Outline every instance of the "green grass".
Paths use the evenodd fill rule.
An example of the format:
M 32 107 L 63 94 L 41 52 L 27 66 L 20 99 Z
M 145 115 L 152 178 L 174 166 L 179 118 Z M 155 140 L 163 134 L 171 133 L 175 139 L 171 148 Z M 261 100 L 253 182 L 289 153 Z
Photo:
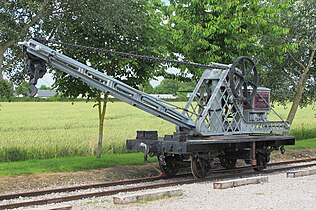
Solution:
M 48 172 L 65 172 L 83 170 L 105 168 L 112 167 L 122 165 L 138 165 L 143 164 L 143 155 L 139 153 L 133 153 L 129 154 L 116 155 L 114 154 L 108 155 L 99 159 L 90 156 L 86 157 L 74 157 L 58 158 L 42 160 L 32 160 L 16 162 L 10 162 L 0 163 L 0 176 L 10 176 L 15 175 L 30 174 Z M 156 158 L 154 158 L 149 161 L 156 161 Z
M 42 159 L 59 157 L 80 156 L 93 156 L 97 147 L 98 133 L 98 117 L 97 109 L 93 107 L 94 103 L 77 102 L 73 104 L 69 102 L 28 102 L 6 103 L 2 102 L 0 114 L 0 161 L 35 159 Z M 105 123 L 105 130 L 103 154 L 114 154 L 126 152 L 125 147 L 125 140 L 131 138 L 136 138 L 136 130 L 158 130 L 161 135 L 165 134 L 172 133 L 174 129 L 174 125 L 121 102 L 109 103 Z
M 117 155 L 115 154 L 107 155 L 99 159 L 95 157 L 91 156 L 83 157 L 73 157 L 57 158 L 41 160 L 32 160 L 13 162 L 6 162 L 0 163 L 0 176 L 8 176 L 30 174 L 40 173 L 55 172 L 66 172 L 84 170 L 105 168 L 126 165 L 138 165 L 143 164 L 143 154 L 139 153 L 131 153 L 129 154 L 123 154 Z M 286 149 L 307 149 L 316 148 L 316 138 L 312 139 L 308 139 L 299 141 L 297 141 L 295 146 L 287 146 Z M 149 159 L 150 162 L 158 161 L 155 157 Z
M 314 138 L 316 137 L 316 112 L 315 107 L 311 106 L 307 106 L 306 108 L 300 109 L 299 108 L 297 112 L 291 127 L 290 134 L 291 135 L 295 136 L 297 140 L 307 139 Z M 275 109 L 280 116 L 285 120 L 289 111 L 290 107 L 289 105 L 285 110 L 283 106 L 276 106 Z M 269 118 L 269 119 L 278 120 L 280 120 L 279 119 L 272 111 Z
M 307 139 L 296 141 L 295 145 L 288 146 L 285 148 L 289 149 L 293 149 L 291 150 L 298 149 L 309 149 L 316 148 L 316 138 L 312 138 L 314 139 Z
M 97 147 L 98 133 L 98 122 L 97 109 L 93 107 L 94 103 L 76 102 L 73 104 L 69 102 L 1 102 L 0 121 L 0 162 L 7 161 L 15 161 L 33 159 L 40 159 L 81 156 L 93 156 Z M 103 150 L 103 154 L 111 154 L 126 153 L 125 140 L 135 138 L 137 130 L 158 130 L 159 135 L 170 134 L 174 131 L 174 125 L 135 108 L 122 102 L 109 103 L 105 123 L 105 133 Z M 316 125 L 315 110 L 310 106 L 299 110 L 294 121 L 290 134 L 294 134 L 299 139 L 316 138 Z M 276 107 L 277 112 L 285 119 L 289 109 L 285 110 L 281 107 Z M 185 102 L 175 102 L 183 107 Z M 277 120 L 277 117 L 271 114 L 271 119 Z

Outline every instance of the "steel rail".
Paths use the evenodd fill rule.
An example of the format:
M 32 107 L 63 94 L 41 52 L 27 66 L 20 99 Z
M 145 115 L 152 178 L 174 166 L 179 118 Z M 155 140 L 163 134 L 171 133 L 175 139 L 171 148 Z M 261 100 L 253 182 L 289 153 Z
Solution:
M 27 192 L 16 193 L 12 194 L 8 194 L 0 195 L 0 201 L 8 199 L 12 199 L 22 197 L 27 197 L 43 195 L 54 193 L 66 192 L 70 192 L 72 191 L 89 189 L 105 187 L 116 186 L 130 184 L 137 184 L 137 183 L 153 181 L 162 179 L 166 179 L 167 177 L 156 176 L 154 177 L 149 177 L 137 179 L 122 180 L 118 181 L 106 182 L 91 184 L 90 184 L 75 186 L 60 188 L 51 189 L 35 191 Z
M 288 161 L 284 161 L 272 163 L 268 164 L 268 166 L 281 165 L 288 164 L 301 163 L 306 162 L 304 163 L 309 162 L 316 161 L 316 158 L 306 158 L 304 159 L 292 160 Z
M 43 205 L 47 204 L 64 202 L 93 197 L 98 197 L 116 194 L 122 192 L 128 192 L 149 189 L 153 189 L 163 187 L 167 187 L 184 184 L 199 183 L 199 182 L 212 181 L 219 179 L 233 178 L 237 176 L 240 177 L 255 175 L 262 173 L 268 174 L 273 173 L 279 171 L 289 170 L 297 168 L 303 168 L 307 167 L 316 166 L 316 162 L 311 164 L 298 165 L 292 166 L 288 166 L 279 168 L 269 169 L 259 172 L 252 171 L 250 172 L 246 172 L 235 174 L 231 174 L 211 176 L 204 179 L 191 179 L 176 181 L 165 183 L 152 184 L 133 187 L 128 187 L 121 189 L 107 190 L 99 192 L 81 194 L 61 197 L 47 199 L 15 203 L 0 205 L 0 209 L 10 209 L 14 208 L 30 206 L 35 205 Z M 278 163 L 269 164 L 269 166 L 295 163 L 306 162 L 315 161 L 315 157 L 311 159 L 307 159 L 292 161 L 286 161 Z
M 92 184 L 87 184 L 83 185 L 51 189 L 34 191 L 17 193 L 11 194 L 6 194 L 0 195 L 0 201 L 22 197 L 30 197 L 34 196 L 45 195 L 54 193 L 67 192 L 73 192 L 71 191 L 90 189 L 96 188 L 116 186 L 130 184 L 135 184 L 143 182 L 147 182 L 159 180 L 164 179 L 168 179 L 168 177 L 160 176 L 156 176 L 152 177 L 148 177 L 136 179 L 122 180 L 109 182 L 105 182 Z M 307 159 L 302 159 L 296 160 L 286 161 L 271 163 L 267 165 L 268 167 L 273 166 L 298 163 L 316 161 L 316 158 L 309 158 Z M 250 166 L 246 166 L 244 167 L 240 167 L 232 169 L 225 169 L 215 170 L 211 171 L 211 174 L 225 173 L 230 172 L 237 172 L 243 170 L 249 169 L 253 169 L 255 167 Z M 192 174 L 190 173 L 186 173 L 184 174 L 180 174 L 172 178 L 177 178 L 189 176 Z

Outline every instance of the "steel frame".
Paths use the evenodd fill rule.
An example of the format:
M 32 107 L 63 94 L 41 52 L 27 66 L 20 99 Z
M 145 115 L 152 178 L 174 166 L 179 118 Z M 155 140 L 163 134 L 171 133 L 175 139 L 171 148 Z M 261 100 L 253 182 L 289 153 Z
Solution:
M 229 74 L 231 65 L 219 64 L 214 65 L 214 68 L 205 70 L 190 98 L 184 109 L 162 100 L 158 99 L 131 87 L 116 79 L 60 53 L 32 39 L 25 42 L 20 42 L 19 45 L 24 46 L 27 52 L 43 60 L 52 66 L 84 82 L 89 85 L 109 94 L 120 100 L 130 104 L 151 114 L 177 125 L 177 130 L 187 132 L 189 136 L 233 135 L 237 134 L 258 133 L 266 133 L 287 132 L 290 126 L 285 122 L 281 121 L 273 122 L 250 122 L 244 117 L 243 108 L 244 102 L 234 97 L 230 85 Z M 240 79 L 237 75 L 234 79 L 234 84 L 238 84 Z

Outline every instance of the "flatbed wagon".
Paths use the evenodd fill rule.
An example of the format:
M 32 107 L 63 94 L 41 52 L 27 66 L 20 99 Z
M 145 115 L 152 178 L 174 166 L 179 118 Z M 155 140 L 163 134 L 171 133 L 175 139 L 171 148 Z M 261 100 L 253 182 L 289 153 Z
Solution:
M 193 173 L 197 178 L 201 178 L 205 176 L 207 172 L 204 172 L 201 168 L 201 165 L 205 167 L 208 171 L 213 167 L 211 163 L 218 159 L 223 167 L 230 169 L 236 167 L 237 158 L 245 161 L 245 163 L 250 164 L 255 168 L 253 169 L 259 171 L 264 169 L 269 161 L 271 152 L 274 150 L 280 149 L 283 154 L 285 145 L 295 145 L 295 138 L 291 136 L 277 135 L 229 135 L 202 137 L 193 137 L 181 138 L 168 135 L 162 138 L 157 138 L 157 131 L 138 131 L 136 139 L 129 139 L 126 141 L 127 149 L 131 151 L 140 152 L 144 152 L 144 158 L 146 161 L 148 155 L 158 157 L 161 169 L 165 173 L 169 176 L 174 176 L 181 167 L 188 166 L 188 160 L 191 161 L 191 168 Z M 203 158 L 207 160 L 203 162 Z
M 131 151 L 136 151 L 143 152 L 144 150 L 138 146 L 142 143 L 148 145 L 150 151 L 155 154 L 163 153 L 165 152 L 177 154 L 193 154 L 199 152 L 204 152 L 222 150 L 222 151 L 229 150 L 238 150 L 246 148 L 252 148 L 254 143 L 257 147 L 278 147 L 288 145 L 295 145 L 295 138 L 292 136 L 270 135 L 231 135 L 229 136 L 215 136 L 203 138 L 199 137 L 191 137 L 184 141 L 179 141 L 175 139 L 167 137 L 164 138 L 150 139 L 142 137 L 127 140 L 127 149 Z

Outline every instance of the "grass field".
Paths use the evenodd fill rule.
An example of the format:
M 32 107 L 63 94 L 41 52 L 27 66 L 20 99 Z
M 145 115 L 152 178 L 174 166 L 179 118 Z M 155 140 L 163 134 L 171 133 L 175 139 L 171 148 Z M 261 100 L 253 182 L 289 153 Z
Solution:
M 295 136 L 297 140 L 307 139 L 316 137 L 316 107 L 310 106 L 307 107 L 302 109 L 298 109 L 289 134 Z M 288 108 L 286 109 L 282 106 L 276 106 L 275 109 L 280 116 L 285 120 L 289 111 L 290 107 L 286 107 Z M 271 113 L 269 119 L 275 120 L 279 120 L 279 119 L 271 110 Z
M 98 120 L 97 109 L 93 107 L 94 103 L 76 102 L 74 104 L 67 102 L 20 102 L 16 103 L 1 103 L 0 120 L 0 161 L 53 158 L 58 157 L 94 155 L 97 144 L 98 134 Z M 173 132 L 174 128 L 172 124 L 141 111 L 124 103 L 118 102 L 113 103 L 109 103 L 108 108 L 105 125 L 104 154 L 122 153 L 125 152 L 125 140 L 129 138 L 136 138 L 136 130 L 158 130 L 160 134 L 165 134 Z
M 94 156 L 80 157 L 72 157 L 56 158 L 41 160 L 32 160 L 13 162 L 6 162 L 0 163 L 0 176 L 9 176 L 16 175 L 29 174 L 49 172 L 64 172 L 84 170 L 105 168 L 126 165 L 138 165 L 143 164 L 143 155 L 139 153 L 132 153 L 130 154 L 126 154 L 118 155 L 112 154 L 98 159 Z M 149 158 L 149 161 L 152 162 L 157 161 L 157 158 Z
M 0 176 L 10 176 L 19 175 L 40 173 L 59 172 L 67 172 L 83 170 L 96 169 L 112 167 L 126 165 L 138 165 L 143 164 L 143 154 L 139 153 L 132 153 L 128 154 L 109 154 L 99 159 L 94 156 L 76 157 L 72 157 L 56 158 L 41 160 L 30 160 L 15 162 L 4 162 L 0 163 Z M 287 149 L 305 149 L 316 148 L 316 138 L 312 139 L 297 141 L 295 146 L 288 146 Z M 148 158 L 149 162 L 152 163 L 157 161 L 156 157 Z
M 76 102 L 73 104 L 69 102 L 18 102 L 12 103 L 2 102 L 0 114 L 0 161 L 8 161 L 32 159 L 40 159 L 75 156 L 89 156 L 94 155 L 97 144 L 98 134 L 98 118 L 96 108 L 92 108 L 95 103 Z M 160 136 L 174 132 L 174 125 L 121 102 L 109 103 L 108 108 L 105 125 L 104 154 L 125 153 L 125 140 L 129 138 L 135 138 L 137 130 L 158 130 Z M 315 112 L 312 107 L 308 107 L 298 111 L 297 115 L 292 127 L 292 133 L 301 139 L 316 137 L 316 123 Z M 283 110 L 283 107 L 276 107 L 277 110 L 284 119 L 289 110 Z M 181 106 L 185 103 L 179 103 Z

